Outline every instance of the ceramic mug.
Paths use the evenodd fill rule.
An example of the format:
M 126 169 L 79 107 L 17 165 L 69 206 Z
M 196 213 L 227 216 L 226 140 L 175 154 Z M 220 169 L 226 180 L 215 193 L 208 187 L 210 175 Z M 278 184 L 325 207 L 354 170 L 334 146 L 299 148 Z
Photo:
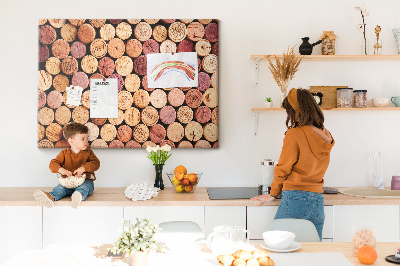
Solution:
M 394 104 L 396 107 L 400 107 L 400 97 L 392 97 L 391 100 Z
M 400 190 L 400 176 L 392 176 L 391 185 L 391 190 Z

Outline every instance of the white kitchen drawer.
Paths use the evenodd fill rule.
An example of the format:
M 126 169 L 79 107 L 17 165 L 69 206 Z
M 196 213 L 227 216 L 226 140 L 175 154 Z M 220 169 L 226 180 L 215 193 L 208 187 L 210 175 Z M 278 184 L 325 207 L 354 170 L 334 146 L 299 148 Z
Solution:
M 0 265 L 6 260 L 25 250 L 42 249 L 42 207 L 38 206 L 0 206 Z
M 129 219 L 134 220 L 137 218 L 146 218 L 150 219 L 152 223 L 158 223 L 172 221 L 192 221 L 198 224 L 204 233 L 204 206 L 129 206 L 124 208 L 124 219 Z
M 209 235 L 213 230 L 214 227 L 220 225 L 224 224 L 241 226 L 246 227 L 246 206 L 205 206 L 205 236 Z
M 334 242 L 352 242 L 352 223 L 359 223 L 368 222 L 377 224 L 377 241 L 382 242 L 399 242 L 399 205 L 334 205 Z
M 123 227 L 122 221 L 123 217 L 123 207 L 97 207 L 91 206 L 89 207 L 81 206 L 77 209 L 73 209 L 68 206 L 59 206 L 51 208 L 43 208 L 43 247 L 45 248 L 47 245 L 52 244 L 110 244 L 114 243 L 118 238 Z

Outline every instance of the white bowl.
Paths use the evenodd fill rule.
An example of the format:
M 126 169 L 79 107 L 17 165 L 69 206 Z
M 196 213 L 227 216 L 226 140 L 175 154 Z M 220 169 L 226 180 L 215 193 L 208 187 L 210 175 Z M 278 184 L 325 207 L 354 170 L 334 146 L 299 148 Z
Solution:
M 277 230 L 275 231 L 268 231 L 263 233 L 263 238 L 266 243 L 270 248 L 280 250 L 284 250 L 288 248 L 292 245 L 295 238 L 295 234 L 291 232 L 285 231 L 281 231 Z
M 57 174 L 58 178 L 58 182 L 64 187 L 66 188 L 73 189 L 78 187 L 83 184 L 86 178 L 86 176 L 84 173 L 80 178 L 77 176 L 65 177 L 61 176 L 63 175 Z
M 373 98 L 372 101 L 373 106 L 376 107 L 387 107 L 390 103 L 390 98 Z

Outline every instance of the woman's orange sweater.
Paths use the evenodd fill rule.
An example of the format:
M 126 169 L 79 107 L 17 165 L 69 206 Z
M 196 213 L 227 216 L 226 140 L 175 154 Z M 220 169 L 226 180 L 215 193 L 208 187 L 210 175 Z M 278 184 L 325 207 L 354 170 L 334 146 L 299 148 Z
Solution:
M 324 176 L 330 161 L 330 152 L 335 143 L 332 137 L 331 143 L 327 142 L 320 136 L 309 126 L 301 126 L 301 127 L 289 129 L 284 137 L 282 151 L 277 165 L 274 172 L 274 179 L 271 186 L 270 194 L 273 196 L 278 196 L 282 190 L 300 190 L 321 193 L 323 192 L 322 187 L 324 183 Z

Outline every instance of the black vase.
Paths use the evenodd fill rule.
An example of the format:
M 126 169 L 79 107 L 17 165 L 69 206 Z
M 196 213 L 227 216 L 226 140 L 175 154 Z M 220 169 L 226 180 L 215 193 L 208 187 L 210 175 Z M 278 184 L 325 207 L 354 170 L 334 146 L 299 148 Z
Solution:
M 162 191 L 164 188 L 164 186 L 162 176 L 163 164 L 154 164 L 156 173 L 155 184 L 154 182 L 154 187 L 160 188 Z
M 322 40 L 320 40 L 314 43 L 313 44 L 309 43 L 309 37 L 305 37 L 300 39 L 304 40 L 303 41 L 303 42 L 299 47 L 299 53 L 302 55 L 311 55 L 314 46 L 319 44 L 322 43 Z

